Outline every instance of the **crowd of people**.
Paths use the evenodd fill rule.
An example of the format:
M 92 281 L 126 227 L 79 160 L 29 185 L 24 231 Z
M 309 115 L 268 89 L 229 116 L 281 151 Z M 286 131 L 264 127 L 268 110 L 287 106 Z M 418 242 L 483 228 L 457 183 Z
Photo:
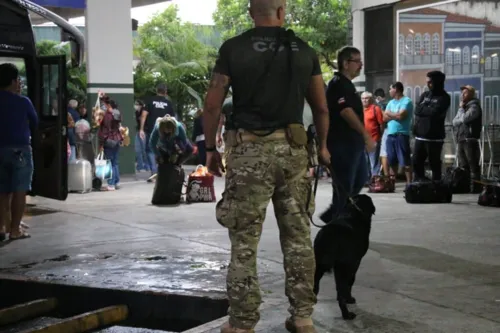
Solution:
M 442 180 L 442 154 L 444 142 L 446 137 L 445 120 L 450 107 L 450 95 L 444 90 L 445 80 L 445 74 L 438 71 L 431 71 L 426 76 L 428 91 L 424 92 L 415 103 L 411 99 L 404 95 L 404 86 L 400 81 L 391 85 L 389 89 L 390 101 L 386 101 L 383 89 L 378 89 L 373 94 L 369 92 L 361 93 L 361 99 L 363 104 L 365 130 L 376 144 L 376 148 L 371 152 L 367 152 L 367 159 L 370 165 L 370 176 L 382 174 L 394 178 L 401 168 L 405 173 L 407 184 L 413 181 L 427 180 L 425 168 L 428 163 L 434 181 Z M 481 189 L 477 181 L 481 178 L 479 141 L 482 128 L 482 110 L 474 87 L 467 85 L 461 88 L 462 94 L 461 101 L 452 125 L 456 144 L 456 155 L 458 166 L 470 173 L 471 183 L 471 192 L 476 193 Z M 410 136 L 414 137 L 413 150 L 410 143 Z

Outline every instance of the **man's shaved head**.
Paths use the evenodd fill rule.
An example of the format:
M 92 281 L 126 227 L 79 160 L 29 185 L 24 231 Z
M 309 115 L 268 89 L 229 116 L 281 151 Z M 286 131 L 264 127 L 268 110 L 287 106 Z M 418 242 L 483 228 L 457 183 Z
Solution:
M 249 11 L 252 18 L 256 21 L 256 25 L 260 25 L 258 21 L 263 20 L 271 20 L 279 25 L 283 25 L 285 12 L 286 0 L 250 0 L 250 6 Z
M 286 2 L 285 0 L 250 0 L 250 10 L 254 16 L 270 16 L 274 14 L 280 7 L 284 7 Z

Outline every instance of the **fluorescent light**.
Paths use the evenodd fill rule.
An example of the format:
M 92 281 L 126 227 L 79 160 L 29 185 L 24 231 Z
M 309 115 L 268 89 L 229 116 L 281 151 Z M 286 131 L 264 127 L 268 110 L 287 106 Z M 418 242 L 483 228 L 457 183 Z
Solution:
M 478 55 L 472 55 L 472 58 L 476 59 L 477 57 L 478 59 Z
M 414 30 L 410 29 L 409 28 L 409 32 L 413 34 L 414 34 Z
M 495 53 L 490 56 L 492 57 L 497 57 L 498 55 L 499 54 Z
M 451 52 L 461 52 L 461 49 L 459 48 L 449 48 L 447 49 Z

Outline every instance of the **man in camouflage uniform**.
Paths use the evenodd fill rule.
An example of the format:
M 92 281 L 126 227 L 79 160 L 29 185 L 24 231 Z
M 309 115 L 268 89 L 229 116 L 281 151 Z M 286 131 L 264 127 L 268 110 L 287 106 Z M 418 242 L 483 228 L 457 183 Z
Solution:
M 233 108 L 231 117 L 226 122 L 226 144 L 232 146 L 228 157 L 225 190 L 216 210 L 217 221 L 228 229 L 231 243 L 231 258 L 227 276 L 227 290 L 229 302 L 229 321 L 221 329 L 222 333 L 239 333 L 254 332 L 254 328 L 260 318 L 259 309 L 261 298 L 256 266 L 258 246 L 268 203 L 272 199 L 279 229 L 286 277 L 286 294 L 289 299 L 291 317 L 286 320 L 286 327 L 289 332 L 306 333 L 316 332 L 311 317 L 316 300 L 313 290 L 313 280 L 315 269 L 315 260 L 311 241 L 308 209 L 311 213 L 314 207 L 306 207 L 311 180 L 308 176 L 308 154 L 306 150 L 307 137 L 302 122 L 305 97 L 312 108 L 320 142 L 319 156 L 322 161 L 330 161 L 330 156 L 326 147 L 326 139 L 329 123 L 323 80 L 317 55 L 309 45 L 282 28 L 285 16 L 285 0 L 250 0 L 250 13 L 255 23 L 255 28 L 227 41 L 221 46 L 205 102 L 204 124 L 207 152 L 207 164 L 212 172 L 219 175 L 222 168 L 220 155 L 216 149 L 216 135 L 222 104 L 230 86 L 233 93 Z

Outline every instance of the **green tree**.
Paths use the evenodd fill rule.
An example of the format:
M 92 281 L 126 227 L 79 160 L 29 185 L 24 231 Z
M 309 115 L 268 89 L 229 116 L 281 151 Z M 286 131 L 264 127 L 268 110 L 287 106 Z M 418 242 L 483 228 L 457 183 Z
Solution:
M 83 102 L 86 98 L 87 80 L 86 66 L 83 65 L 79 67 L 74 67 L 68 66 L 67 75 L 67 85 L 68 99 L 76 99 Z M 36 43 L 37 53 L 39 56 L 43 56 L 66 55 L 68 60 L 68 64 L 70 63 L 71 51 L 68 43 L 61 43 L 50 40 L 44 40 Z
M 287 2 L 287 8 L 286 27 L 293 29 L 298 36 L 309 43 L 318 53 L 322 61 L 331 68 L 335 68 L 334 60 L 336 57 L 335 52 L 347 43 L 348 31 L 348 20 L 350 16 L 350 0 L 291 0 Z M 248 0 L 218 0 L 217 9 L 213 16 L 216 25 L 223 33 L 223 38 L 227 39 L 236 35 L 252 27 L 252 22 L 248 12 Z
M 139 28 L 134 50 L 135 55 L 141 60 L 135 70 L 134 88 L 137 98 L 143 98 L 154 93 L 156 84 L 163 81 L 167 84 L 170 96 L 176 105 L 177 112 L 182 121 L 189 125 L 190 123 L 189 111 L 202 106 L 201 96 L 205 94 L 208 84 L 209 74 L 215 58 L 216 52 L 215 48 L 200 42 L 193 25 L 182 23 L 178 17 L 178 11 L 176 6 L 169 6 L 166 10 L 153 17 L 150 21 Z

